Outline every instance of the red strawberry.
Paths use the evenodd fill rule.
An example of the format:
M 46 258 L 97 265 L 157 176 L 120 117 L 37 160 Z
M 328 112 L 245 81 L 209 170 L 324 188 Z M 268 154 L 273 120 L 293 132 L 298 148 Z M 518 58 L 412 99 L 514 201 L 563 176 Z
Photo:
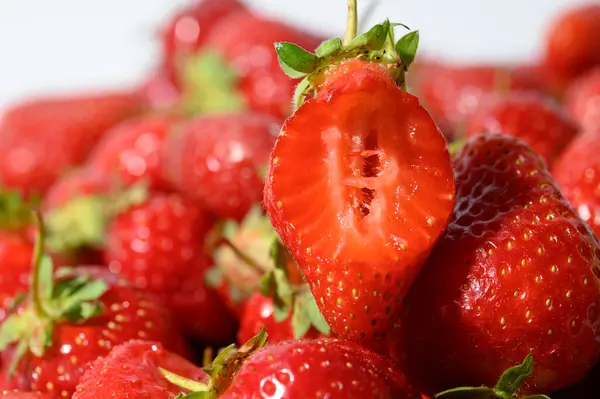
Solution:
M 301 340 L 284 342 L 269 345 L 248 357 L 237 372 L 230 386 L 219 398 L 226 399 L 258 397 L 313 398 L 322 397 L 332 399 L 342 398 L 346 399 L 371 398 L 418 399 L 422 397 L 410 385 L 408 381 L 393 362 L 353 342 L 333 340 Z
M 159 372 L 159 368 L 163 368 L 169 371 L 198 382 L 208 381 L 208 375 L 199 368 L 177 355 L 166 350 L 159 342 L 141 341 L 130 341 L 130 342 L 114 347 L 106 357 L 98 359 L 91 364 L 81 378 L 72 399 L 146 398 L 159 399 L 172 399 L 180 393 L 182 389 L 172 384 Z
M 106 93 L 93 96 L 76 96 L 68 98 L 44 99 L 19 104 L 4 112 L 0 121 L 0 157 L 3 161 L 0 170 L 0 183 L 3 187 L 17 189 L 26 194 L 43 194 L 64 171 L 83 162 L 96 142 L 107 129 L 122 120 L 140 111 L 145 106 L 138 94 L 122 93 Z
M 12 391 L 0 391 L 1 397 L 4 399 L 51 399 L 51 396 L 46 394 L 40 393 L 26 392 L 14 390 Z
M 600 67 L 592 70 L 575 81 L 567 92 L 565 100 L 565 105 L 571 114 L 581 125 L 585 130 L 596 131 L 600 131 Z
M 260 201 L 263 188 L 263 177 L 260 171 L 266 165 L 275 137 L 277 128 L 272 119 L 255 114 L 227 114 L 199 117 L 182 126 L 178 134 L 171 139 L 167 149 L 166 163 L 167 173 L 178 190 L 223 218 L 229 218 L 241 220 L 253 204 Z
M 503 93 L 515 91 L 540 91 L 544 87 L 539 78 L 539 73 L 535 73 L 531 68 L 523 67 L 484 65 L 474 65 L 460 66 L 436 63 L 420 68 L 416 81 L 410 80 L 411 87 L 446 134 L 459 136 L 463 134 L 464 124 L 478 108 L 482 100 L 491 93 Z
M 471 137 L 483 133 L 502 133 L 522 139 L 543 158 L 548 165 L 552 164 L 560 153 L 578 133 L 578 127 L 563 110 L 546 98 L 532 93 L 515 93 L 505 96 L 495 96 L 482 103 L 477 112 L 469 121 L 467 127 L 467 136 Z
M 50 212 L 64 206 L 69 202 L 79 197 L 104 194 L 110 191 L 113 184 L 110 178 L 96 170 L 88 168 L 80 168 L 65 174 L 58 179 L 49 189 L 43 198 L 42 203 L 43 208 L 46 212 Z
M 587 4 L 577 5 L 558 15 L 550 24 L 546 33 L 544 56 L 546 65 L 561 79 L 567 82 L 594 67 L 600 65 L 600 18 L 600 4 L 593 2 Z
M 578 212 L 580 217 L 591 226 L 598 236 L 600 236 L 600 157 L 600 132 L 592 132 L 580 135 L 562 154 L 553 169 L 553 175 L 562 192 L 566 198 Z
M 195 111 L 232 111 L 249 110 L 272 116 L 281 122 L 292 112 L 290 100 L 299 81 L 290 79 L 281 71 L 277 55 L 273 49 L 273 43 L 281 41 L 298 43 L 308 49 L 314 50 L 321 41 L 312 35 L 275 20 L 243 11 L 228 16 L 220 20 L 211 28 L 209 37 L 195 57 L 189 59 L 185 66 L 185 80 L 184 96 L 188 106 Z
M 351 61 L 332 68 L 316 97 L 305 102 L 285 123 L 273 150 L 266 181 L 264 205 L 273 225 L 302 270 L 332 331 L 346 339 L 367 340 L 383 336 L 391 329 L 405 294 L 450 217 L 454 203 L 454 182 L 446 142 L 428 113 L 420 106 L 417 98 L 399 89 L 380 66 L 359 61 Z
M 138 288 L 152 292 L 160 296 L 168 305 L 177 320 L 187 332 L 208 343 L 228 343 L 233 336 L 235 329 L 235 321 L 215 292 L 204 285 L 204 273 L 211 263 L 203 251 L 206 236 L 213 223 L 213 217 L 177 194 L 153 194 L 144 202 L 134 206 L 117 215 L 108 228 L 104 257 L 109 269 L 131 280 Z
M 457 202 L 454 218 L 412 287 L 404 303 L 404 311 L 390 340 L 392 356 L 404 365 L 412 380 L 427 394 L 459 385 L 491 385 L 502 371 L 532 353 L 537 367 L 523 392 L 541 393 L 567 386 L 581 380 L 599 359 L 600 349 L 600 245 L 588 226 L 580 219 L 559 192 L 543 162 L 523 141 L 504 135 L 482 135 L 470 140 L 455 158 Z
M 29 278 L 31 266 L 33 250 L 33 246 L 23 235 L 0 231 L 0 323 L 5 319 L 9 310 L 15 305 L 14 301 L 16 297 L 27 292 L 29 287 Z
M 141 181 L 146 181 L 150 188 L 157 190 L 168 190 L 169 186 L 162 174 L 164 147 L 169 132 L 173 125 L 177 121 L 175 117 L 167 116 L 151 116 L 135 120 L 131 120 L 116 126 L 104 135 L 92 152 L 87 162 L 87 167 L 100 173 L 117 179 L 120 184 L 129 185 Z
M 0 331 L 0 349 L 2 353 L 2 378 L 6 378 L 12 388 L 49 393 L 53 397 L 67 397 L 73 392 L 86 364 L 108 353 L 113 346 L 135 338 L 157 340 L 178 353 L 183 351 L 182 341 L 178 331 L 174 329 L 167 311 L 155 297 L 143 291 L 134 288 L 122 278 L 105 270 L 81 267 L 59 273 L 53 279 L 52 260 L 40 253 L 44 243 L 41 237 L 37 244 L 31 295 L 18 309 L 5 320 Z

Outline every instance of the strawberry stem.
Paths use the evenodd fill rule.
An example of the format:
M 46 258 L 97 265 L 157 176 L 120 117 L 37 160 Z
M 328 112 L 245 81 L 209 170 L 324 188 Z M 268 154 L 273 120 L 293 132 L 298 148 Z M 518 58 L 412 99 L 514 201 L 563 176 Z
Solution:
M 35 242 L 34 251 L 32 261 L 33 261 L 32 280 L 32 300 L 35 311 L 40 317 L 50 317 L 44 306 L 44 302 L 41 297 L 41 293 L 43 289 L 42 285 L 41 276 L 42 258 L 46 255 L 44 254 L 45 244 L 45 227 L 40 211 L 33 211 L 34 218 L 37 229 L 37 238 Z
M 348 0 L 348 8 L 347 23 L 346 30 L 343 43 L 345 46 L 349 45 L 356 36 L 357 32 L 357 23 L 358 25 L 357 16 L 358 12 L 357 11 L 357 0 Z
M 231 249 L 235 254 L 238 257 L 245 263 L 256 271 L 261 275 L 265 274 L 266 268 L 261 266 L 247 255 L 244 253 L 234 244 L 226 237 L 221 237 L 221 243 L 225 245 Z

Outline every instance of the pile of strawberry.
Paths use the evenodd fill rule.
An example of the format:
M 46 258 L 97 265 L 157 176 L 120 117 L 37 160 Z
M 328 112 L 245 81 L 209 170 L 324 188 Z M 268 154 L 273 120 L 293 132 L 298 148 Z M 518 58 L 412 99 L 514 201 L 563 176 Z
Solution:
M 560 15 L 546 35 L 543 58 L 531 65 L 456 65 L 416 58 L 420 32 L 387 20 L 358 35 L 356 0 L 348 0 L 348 26 L 344 37 L 324 41 L 294 27 L 256 14 L 237 0 L 205 0 L 191 4 L 169 20 L 162 34 L 162 62 L 143 86 L 121 92 L 33 100 L 5 109 L 0 118 L 0 398 L 166 398 L 410 399 L 439 398 L 597 398 L 600 393 L 600 57 L 600 4 L 580 5 Z

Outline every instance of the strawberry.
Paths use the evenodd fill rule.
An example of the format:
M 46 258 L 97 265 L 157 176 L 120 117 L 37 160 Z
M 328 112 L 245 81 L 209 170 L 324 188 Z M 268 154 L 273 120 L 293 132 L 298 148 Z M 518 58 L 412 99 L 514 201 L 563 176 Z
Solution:
M 600 237 L 600 160 L 598 156 L 600 152 L 600 134 L 595 132 L 581 134 L 562 154 L 553 169 L 553 176 L 566 198 L 578 212 L 580 217 L 592 227 L 596 234 Z
M 265 347 L 247 358 L 236 373 L 231 384 L 219 398 L 226 399 L 258 397 L 313 398 L 323 397 L 332 399 L 341 398 L 347 399 L 370 398 L 421 399 L 421 395 L 412 388 L 408 381 L 393 362 L 353 342 L 336 340 L 301 340 L 276 343 Z
M 170 130 L 176 121 L 176 117 L 168 116 L 151 116 L 125 122 L 115 127 L 105 134 L 93 150 L 87 162 L 86 167 L 117 179 L 121 184 L 128 185 L 145 180 L 150 188 L 157 190 L 168 190 L 169 186 L 162 173 L 164 146 Z
M 48 189 L 42 200 L 42 206 L 45 212 L 51 212 L 66 205 L 71 201 L 80 197 L 93 195 L 104 194 L 110 191 L 113 184 L 110 178 L 104 175 L 97 170 L 89 168 L 79 168 L 64 174 Z
M 291 112 L 290 99 L 299 80 L 291 80 L 281 71 L 276 54 L 272 47 L 274 42 L 285 41 L 301 43 L 305 48 L 314 49 L 321 41 L 314 36 L 278 21 L 254 14 L 244 10 L 230 15 L 218 21 L 211 28 L 208 37 L 195 56 L 188 59 L 183 68 L 183 102 L 189 110 L 197 112 L 230 112 L 246 110 L 269 115 L 282 122 Z
M 178 80 L 179 70 L 185 62 L 186 58 L 194 54 L 204 44 L 215 25 L 222 19 L 232 13 L 244 10 L 244 6 L 237 0 L 200 0 L 189 4 L 170 18 L 161 33 L 162 39 L 162 60 L 161 71 L 177 86 L 181 84 Z
M 470 140 L 455 158 L 457 201 L 454 217 L 404 301 L 404 310 L 389 341 L 392 357 L 401 362 L 416 385 L 426 393 L 433 393 L 459 385 L 491 385 L 502 371 L 532 353 L 537 367 L 524 386 L 523 392 L 541 393 L 561 388 L 581 380 L 600 357 L 600 244 L 588 226 L 577 215 L 560 193 L 541 158 L 521 140 L 506 135 L 480 135 Z
M 580 123 L 584 130 L 596 131 L 600 131 L 600 67 L 597 67 L 579 78 L 572 84 L 567 92 L 565 100 L 565 105 L 574 119 Z
M 41 393 L 27 392 L 14 390 L 10 391 L 0 391 L 3 399 L 51 399 L 51 396 L 46 394 Z
M 464 125 L 477 110 L 483 99 L 493 93 L 503 93 L 517 91 L 532 91 L 537 92 L 543 90 L 543 84 L 540 80 L 540 74 L 525 66 L 509 66 L 477 64 L 461 66 L 433 62 L 419 69 L 416 81 L 410 80 L 411 88 L 419 97 L 425 106 L 445 133 L 450 136 L 461 136 L 464 132 Z
M 186 332 L 207 343 L 227 343 L 233 337 L 235 329 L 235 321 L 216 293 L 204 285 L 204 275 L 211 262 L 204 252 L 204 240 L 213 223 L 212 216 L 177 194 L 151 194 L 146 201 L 132 207 L 117 215 L 108 227 L 104 257 L 106 263 L 111 271 L 118 273 L 131 281 L 140 289 L 152 292 L 161 297 L 169 307 L 175 318 Z
M 198 382 L 208 380 L 208 375 L 203 371 L 183 358 L 166 350 L 160 342 L 133 340 L 113 348 L 108 355 L 91 363 L 81 378 L 72 399 L 144 398 L 161 399 L 171 399 L 181 393 L 182 389 L 172 384 L 160 374 L 159 368 L 163 368 Z
M 30 270 L 33 251 L 33 246 L 23 235 L 0 231 L 0 323 L 6 318 L 7 312 L 15 306 L 15 298 L 28 291 Z
M 553 73 L 560 79 L 567 82 L 584 73 L 593 67 L 600 65 L 600 20 L 600 4 L 593 2 L 591 3 L 574 6 L 560 14 L 550 22 L 546 33 L 544 49 L 544 62 Z
M 283 43 L 276 45 L 283 65 L 296 71 L 303 71 L 308 74 L 304 81 L 308 86 L 300 95 L 308 98 L 284 124 L 274 147 L 267 174 L 263 204 L 275 229 L 303 272 L 320 309 L 334 334 L 343 338 L 365 342 L 378 340 L 391 330 L 405 295 L 451 215 L 454 204 L 454 181 L 446 141 L 430 116 L 420 105 L 418 99 L 395 85 L 404 85 L 404 71 L 411 60 L 402 47 L 409 42 L 414 57 L 419 32 L 411 32 L 394 44 L 391 24 L 387 21 L 345 44 L 339 39 L 326 42 L 313 54 L 292 45 Z M 360 57 L 374 61 L 349 60 L 360 44 Z
M 522 139 L 543 158 L 547 165 L 551 165 L 559 154 L 578 133 L 578 126 L 561 108 L 540 95 L 528 93 L 514 93 L 504 96 L 495 96 L 483 101 L 475 115 L 467 123 L 467 138 L 483 133 L 502 133 Z
M 0 375 L 7 380 L 11 388 L 49 393 L 53 397 L 67 397 L 72 394 L 86 364 L 108 353 L 113 346 L 135 338 L 157 340 L 173 350 L 180 352 L 184 351 L 182 338 L 172 324 L 168 313 L 158 299 L 142 290 L 136 289 L 121 277 L 102 269 L 78 267 L 59 272 L 53 277 L 53 262 L 41 252 L 44 245 L 42 233 L 36 245 L 30 296 L 4 322 L 0 330 L 0 349 L 2 353 L 2 367 Z
M 41 99 L 19 104 L 5 111 L 0 120 L 0 157 L 3 161 L 0 167 L 0 185 L 6 188 L 16 189 L 25 194 L 43 194 L 64 171 L 83 162 L 96 142 L 108 128 L 133 114 L 140 112 L 145 105 L 137 94 L 125 93 L 105 93 L 94 95 Z
M 183 125 L 177 135 L 174 135 L 167 145 L 166 166 L 167 174 L 178 190 L 221 217 L 241 220 L 255 202 L 260 201 L 263 188 L 263 177 L 260 170 L 267 162 L 275 138 L 276 126 L 271 118 L 249 113 L 225 114 L 199 117 Z

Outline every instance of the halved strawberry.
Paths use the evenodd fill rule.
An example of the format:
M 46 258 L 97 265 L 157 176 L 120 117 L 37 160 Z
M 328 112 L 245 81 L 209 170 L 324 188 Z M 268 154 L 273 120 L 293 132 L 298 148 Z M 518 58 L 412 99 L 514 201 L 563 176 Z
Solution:
M 452 213 L 455 192 L 452 169 L 445 139 L 427 112 L 421 107 L 417 98 L 401 90 L 389 76 L 389 72 L 380 65 L 354 60 L 330 68 L 314 99 L 307 100 L 284 124 L 273 151 L 267 176 L 264 201 L 267 212 L 275 228 L 303 271 L 320 308 L 334 333 L 346 338 L 359 340 L 377 338 L 387 333 L 391 327 L 406 293 Z

